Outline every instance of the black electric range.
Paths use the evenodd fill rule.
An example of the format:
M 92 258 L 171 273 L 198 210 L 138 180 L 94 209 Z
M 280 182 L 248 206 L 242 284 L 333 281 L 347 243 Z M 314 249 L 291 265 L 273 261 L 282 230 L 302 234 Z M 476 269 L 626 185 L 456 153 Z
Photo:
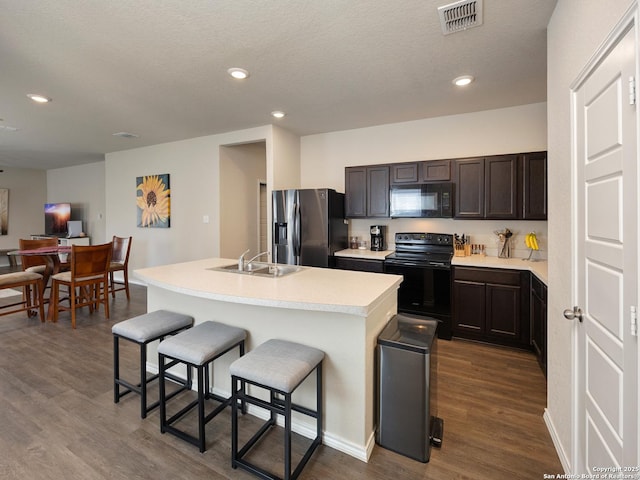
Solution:
M 438 338 L 450 339 L 452 335 L 451 326 L 451 261 L 454 250 L 454 242 L 453 235 L 437 233 L 410 233 L 395 233 L 395 252 L 387 257 L 384 262 L 384 268 L 386 273 L 402 275 L 404 279 L 398 290 L 398 311 L 433 318 L 439 321 L 438 332 Z

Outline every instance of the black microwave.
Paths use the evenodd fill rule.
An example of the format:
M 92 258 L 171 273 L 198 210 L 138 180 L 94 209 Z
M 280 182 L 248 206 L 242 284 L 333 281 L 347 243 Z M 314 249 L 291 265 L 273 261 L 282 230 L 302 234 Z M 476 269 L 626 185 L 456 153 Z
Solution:
M 428 184 L 414 184 L 392 185 L 390 191 L 390 216 L 393 218 L 449 218 L 453 217 L 453 183 L 430 183 Z

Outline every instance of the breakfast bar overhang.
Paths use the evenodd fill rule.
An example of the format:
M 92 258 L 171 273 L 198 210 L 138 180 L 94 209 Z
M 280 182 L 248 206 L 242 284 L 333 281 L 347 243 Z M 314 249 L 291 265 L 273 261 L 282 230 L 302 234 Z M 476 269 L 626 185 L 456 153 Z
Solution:
M 192 315 L 197 323 L 212 320 L 243 328 L 248 332 L 247 351 L 272 338 L 292 341 L 315 347 L 325 352 L 324 371 L 324 416 L 323 443 L 366 462 L 373 448 L 375 436 L 375 352 L 377 336 L 391 317 L 397 313 L 397 288 L 402 280 L 402 276 L 321 268 L 303 267 L 298 272 L 272 277 L 216 270 L 221 267 L 238 263 L 233 259 L 207 259 L 135 270 L 135 276 L 147 284 L 147 311 L 165 309 Z M 234 357 L 230 355 L 217 360 L 213 373 L 213 391 L 228 395 L 231 390 L 228 368 Z M 300 388 L 298 403 L 312 405 L 315 400 L 315 386 L 308 378 Z M 315 427 L 294 416 L 294 431 L 311 438 Z M 148 370 L 157 370 L 156 345 L 150 345 Z M 249 410 L 253 414 L 260 416 L 262 412 Z

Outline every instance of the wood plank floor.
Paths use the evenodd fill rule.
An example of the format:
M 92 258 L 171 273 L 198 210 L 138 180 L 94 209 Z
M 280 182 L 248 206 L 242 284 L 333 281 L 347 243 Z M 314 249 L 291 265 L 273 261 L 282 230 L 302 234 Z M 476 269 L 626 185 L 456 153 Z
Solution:
M 105 320 L 101 312 L 90 316 L 85 309 L 78 317 L 76 331 L 71 330 L 69 314 L 62 315 L 58 324 L 41 324 L 39 319 L 28 319 L 24 313 L 0 317 L 0 479 L 246 479 L 255 477 L 230 468 L 230 415 L 224 412 L 207 425 L 207 452 L 200 454 L 197 448 L 171 435 L 160 433 L 157 409 L 144 420 L 139 418 L 139 396 L 127 396 L 117 405 L 113 403 L 112 376 L 112 324 L 146 311 L 146 288 L 132 284 L 132 300 L 128 303 L 122 293 L 112 302 L 111 319 Z M 444 420 L 444 438 L 442 448 L 432 450 L 430 463 L 423 464 L 376 446 L 368 464 L 325 446 L 318 449 L 301 475 L 301 479 L 476 479 L 541 479 L 544 473 L 561 473 L 562 469 L 542 418 L 546 395 L 544 378 L 532 354 L 457 340 L 439 342 L 438 413 Z M 281 454 L 279 448 L 268 439 L 259 455 L 269 468 L 276 468 Z M 134 366 L 137 360 L 137 350 L 123 347 L 123 363 Z M 240 425 L 249 428 L 260 424 L 254 417 L 245 416 Z M 296 439 L 294 446 L 299 452 L 307 439 Z

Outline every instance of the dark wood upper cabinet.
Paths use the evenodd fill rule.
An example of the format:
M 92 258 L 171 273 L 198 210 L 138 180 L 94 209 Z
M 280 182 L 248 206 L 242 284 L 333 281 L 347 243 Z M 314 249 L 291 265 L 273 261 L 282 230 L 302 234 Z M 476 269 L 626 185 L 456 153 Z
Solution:
M 456 184 L 456 209 L 455 218 L 482 219 L 510 219 L 545 220 L 547 216 L 547 181 L 546 152 L 533 152 L 535 153 L 501 155 L 454 160 L 454 180 Z
M 375 166 L 349 167 L 345 168 L 345 217 L 350 218 L 389 217 L 389 165 L 378 165 Z
M 547 220 L 547 152 L 542 152 L 533 152 L 520 155 L 520 169 L 522 173 L 522 181 L 521 185 L 522 193 L 522 218 L 529 220 Z
M 367 180 L 366 167 L 347 167 L 345 170 L 345 216 L 349 218 L 356 218 L 361 217 L 363 218 L 367 216 Z
M 484 218 L 484 201 L 485 193 L 484 170 L 484 158 L 472 158 L 470 159 L 459 159 L 454 162 L 455 169 L 454 176 L 454 181 L 456 182 L 455 195 L 456 199 L 455 204 L 455 218 L 473 218 L 477 219 Z
M 384 166 L 370 167 L 367 168 L 367 217 L 389 217 L 390 213 L 389 178 L 389 166 L 385 165 Z
M 393 164 L 390 166 L 391 172 L 391 184 L 399 184 L 418 183 L 418 177 L 419 163 L 401 163 L 399 164 Z
M 419 162 L 392 164 L 390 165 L 391 173 L 391 177 L 390 181 L 392 185 L 399 184 L 418 184 L 434 182 L 447 182 L 451 181 L 451 160 L 431 160 Z
M 419 167 L 419 179 L 421 183 L 434 182 L 446 182 L 451 181 L 451 160 L 433 160 L 429 161 L 420 162 Z
M 418 184 L 433 182 L 455 182 L 455 219 L 506 219 L 547 220 L 547 151 L 529 153 L 498 155 L 450 160 L 439 160 L 353 167 L 345 168 L 345 209 L 347 218 L 389 218 L 389 191 L 391 185 Z
M 502 155 L 486 157 L 484 161 L 485 203 L 485 210 L 484 214 L 485 218 L 496 219 L 517 219 L 519 211 L 518 201 L 520 197 L 518 194 L 519 187 L 517 179 L 518 167 L 518 155 Z

